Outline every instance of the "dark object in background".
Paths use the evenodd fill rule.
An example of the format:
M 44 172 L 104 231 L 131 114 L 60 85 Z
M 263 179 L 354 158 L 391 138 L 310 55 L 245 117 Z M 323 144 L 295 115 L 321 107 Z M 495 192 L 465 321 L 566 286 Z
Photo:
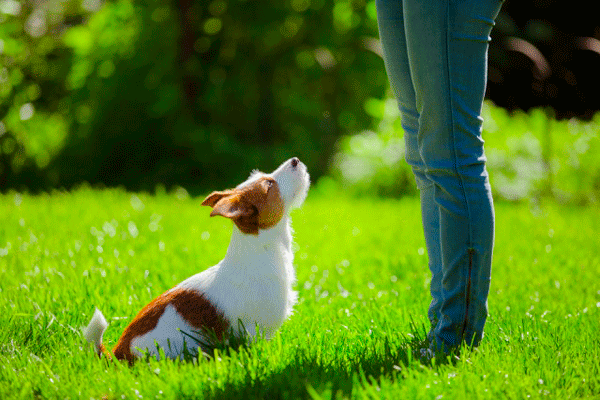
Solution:
M 528 110 L 533 107 L 550 106 L 558 119 L 576 117 L 589 120 L 600 108 L 600 22 L 596 8 L 593 4 L 581 1 L 570 2 L 543 0 L 530 0 L 528 1 L 509 1 L 504 5 L 492 35 L 493 39 L 490 47 L 489 78 L 487 96 L 496 104 L 511 110 L 517 109 Z

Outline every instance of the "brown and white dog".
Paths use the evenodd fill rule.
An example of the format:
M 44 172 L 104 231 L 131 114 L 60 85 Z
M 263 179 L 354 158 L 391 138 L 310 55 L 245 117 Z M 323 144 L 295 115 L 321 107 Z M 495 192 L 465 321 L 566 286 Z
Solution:
M 127 360 L 131 363 L 145 352 L 159 358 L 159 347 L 170 358 L 183 357 L 185 353 L 196 354 L 206 350 L 204 344 L 210 342 L 207 332 L 213 332 L 217 339 L 222 339 L 224 334 L 232 330 L 236 336 L 256 336 L 257 328 L 268 339 L 291 313 L 298 294 L 291 289 L 295 279 L 292 248 L 292 233 L 289 216 L 290 210 L 300 206 L 306 197 L 310 183 L 306 166 L 295 157 L 284 163 L 270 175 L 256 171 L 244 182 L 234 189 L 210 194 L 202 203 L 213 208 L 211 216 L 220 215 L 231 219 L 235 224 L 227 252 L 223 260 L 216 265 L 187 279 L 156 298 L 141 310 L 125 330 L 112 352 L 115 358 Z M 98 353 L 111 356 L 102 345 L 102 337 L 108 323 L 97 308 L 90 322 L 84 330 L 85 339 L 94 345 Z

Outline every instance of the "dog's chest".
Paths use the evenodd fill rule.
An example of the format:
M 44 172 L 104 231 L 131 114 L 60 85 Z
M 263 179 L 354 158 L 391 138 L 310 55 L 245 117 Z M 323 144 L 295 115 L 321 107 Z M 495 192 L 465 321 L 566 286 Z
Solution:
M 292 289 L 294 279 L 292 266 L 279 263 L 275 265 L 264 259 L 260 269 L 261 273 L 256 273 L 256 267 L 252 266 L 248 268 L 238 267 L 236 273 L 229 273 L 217 276 L 213 284 L 205 293 L 224 314 L 231 326 L 236 326 L 239 320 L 244 324 L 244 328 L 252 335 L 256 334 L 255 324 L 258 324 L 264 333 L 268 335 L 277 329 L 291 312 L 296 296 Z

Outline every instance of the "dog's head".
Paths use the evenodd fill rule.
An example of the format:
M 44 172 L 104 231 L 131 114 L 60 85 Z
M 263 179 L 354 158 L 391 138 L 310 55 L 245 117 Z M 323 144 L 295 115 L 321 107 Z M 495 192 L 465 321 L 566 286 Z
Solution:
M 281 219 L 292 209 L 300 206 L 306 197 L 310 183 L 309 176 L 306 166 L 296 158 L 292 158 L 284 163 L 271 174 L 266 174 L 255 170 L 247 180 L 233 189 L 224 191 L 214 192 L 205 199 L 202 204 L 213 207 L 211 216 L 220 215 L 231 219 L 243 233 L 257 235 L 260 229 L 268 229 L 278 224 Z

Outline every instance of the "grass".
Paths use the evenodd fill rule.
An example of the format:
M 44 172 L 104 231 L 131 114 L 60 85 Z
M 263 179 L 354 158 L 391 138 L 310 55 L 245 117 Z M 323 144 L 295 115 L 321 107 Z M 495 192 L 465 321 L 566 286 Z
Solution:
M 224 218 L 208 218 L 209 210 L 200 206 L 201 199 L 186 197 L 184 192 L 150 195 L 82 188 L 74 192 L 35 196 L 11 193 L 0 197 L 0 398 L 113 398 L 117 399 L 260 398 L 328 399 L 333 398 L 484 398 L 600 398 L 600 260 L 597 235 L 600 230 L 599 210 L 568 206 L 497 203 L 497 234 L 489 318 L 482 346 L 453 363 L 424 364 L 414 357 L 427 328 L 428 273 L 417 200 L 348 199 L 314 190 L 303 207 L 292 214 L 297 248 L 295 261 L 300 299 L 294 314 L 271 341 L 259 340 L 255 345 L 196 362 L 151 361 L 138 363 L 132 368 L 99 360 L 84 343 L 80 329 L 88 322 L 97 305 L 111 322 L 103 341 L 113 346 L 129 320 L 152 298 L 187 277 L 218 262 L 223 257 L 232 227 Z

